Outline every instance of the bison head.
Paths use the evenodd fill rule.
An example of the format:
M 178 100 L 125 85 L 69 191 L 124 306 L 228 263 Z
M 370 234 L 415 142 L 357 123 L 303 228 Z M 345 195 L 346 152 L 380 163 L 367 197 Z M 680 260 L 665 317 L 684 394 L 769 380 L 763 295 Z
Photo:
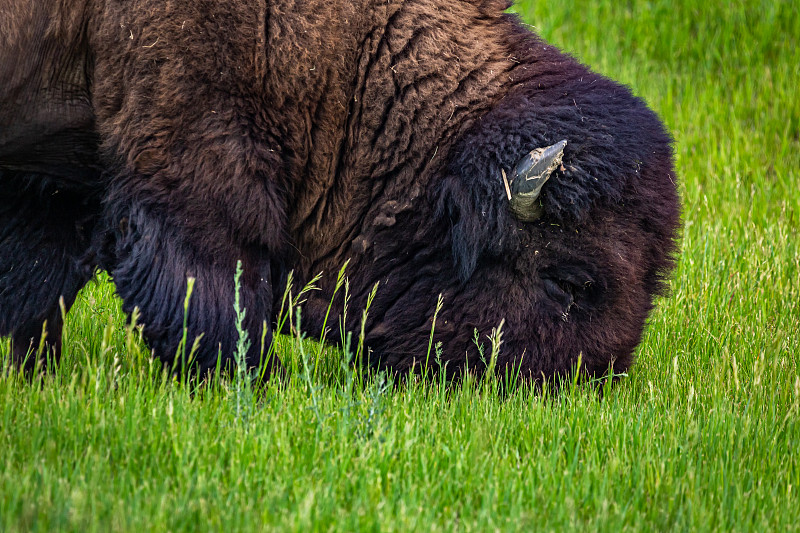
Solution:
M 499 367 L 536 379 L 565 373 L 581 359 L 584 370 L 593 375 L 605 373 L 611 365 L 623 372 L 630 364 L 655 295 L 661 293 L 672 264 L 680 212 L 669 136 L 656 116 L 625 87 L 596 74 L 525 30 L 509 15 L 484 16 L 458 23 L 457 37 L 426 42 L 423 29 L 411 31 L 403 46 L 376 48 L 372 64 L 388 65 L 358 74 L 363 102 L 352 102 L 346 131 L 352 135 L 344 140 L 338 178 L 348 184 L 337 197 L 335 183 L 320 204 L 328 216 L 308 214 L 296 226 L 302 257 L 298 264 L 305 280 L 318 271 L 330 273 L 305 306 L 305 325 L 318 335 L 334 286 L 333 274 L 347 260 L 352 307 L 365 306 L 369 292 L 379 284 L 365 324 L 371 363 L 403 372 L 426 365 L 443 365 L 451 376 L 468 367 L 479 372 L 486 366 L 478 346 L 492 330 L 503 323 Z M 441 359 L 435 363 L 425 358 L 432 328 L 434 342 L 441 343 Z M 333 247 L 310 235 L 336 235 Z M 439 294 L 444 302 L 433 329 L 433 318 Z M 351 312 L 350 330 L 356 330 L 361 316 Z M 338 299 L 334 308 L 340 311 L 345 303 Z

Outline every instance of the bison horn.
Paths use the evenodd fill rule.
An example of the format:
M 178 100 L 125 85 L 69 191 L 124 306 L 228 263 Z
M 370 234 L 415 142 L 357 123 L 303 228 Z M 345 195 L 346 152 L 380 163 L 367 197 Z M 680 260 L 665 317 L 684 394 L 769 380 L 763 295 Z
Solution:
M 567 143 L 566 139 L 547 147 L 534 149 L 517 163 L 514 169 L 509 185 L 511 211 L 517 219 L 526 222 L 536 221 L 541 215 L 541 207 L 538 200 L 542 188 L 556 168 L 561 164 L 564 150 Z

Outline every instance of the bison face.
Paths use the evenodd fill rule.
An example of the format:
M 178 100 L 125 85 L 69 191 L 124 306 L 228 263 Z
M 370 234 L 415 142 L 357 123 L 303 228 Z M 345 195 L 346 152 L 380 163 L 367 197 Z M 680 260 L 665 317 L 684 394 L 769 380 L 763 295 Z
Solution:
M 375 365 L 406 372 L 424 365 L 442 365 L 451 376 L 467 368 L 481 371 L 489 352 L 487 334 L 502 324 L 502 342 L 498 366 L 537 379 L 563 373 L 580 361 L 590 375 L 604 374 L 612 364 L 617 372 L 628 368 L 655 296 L 663 290 L 663 280 L 671 268 L 680 211 L 672 167 L 671 142 L 656 116 L 625 88 L 589 72 L 576 63 L 566 63 L 555 86 L 545 90 L 538 84 L 524 84 L 510 91 L 451 144 L 442 164 L 390 199 L 378 197 L 348 250 L 353 296 L 350 304 L 363 305 L 374 283 L 380 283 L 367 319 L 366 338 Z M 311 329 L 318 325 L 330 291 L 324 291 L 310 301 L 306 309 Z M 432 328 L 434 342 L 441 343 L 441 361 L 425 360 Z M 440 293 L 445 302 L 433 329 L 434 310 Z M 355 331 L 360 315 L 349 326 Z

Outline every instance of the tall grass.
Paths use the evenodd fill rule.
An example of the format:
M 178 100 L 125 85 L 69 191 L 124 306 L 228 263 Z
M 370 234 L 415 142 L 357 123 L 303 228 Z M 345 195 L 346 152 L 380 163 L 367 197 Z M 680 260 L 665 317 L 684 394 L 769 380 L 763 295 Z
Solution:
M 800 59 L 800 11 L 796 2 L 737 2 L 641 1 L 601 3 L 578 0 L 560 2 L 521 2 L 514 8 L 545 37 L 603 73 L 627 83 L 659 112 L 674 134 L 678 169 L 685 206 L 683 247 L 670 298 L 660 301 L 638 353 L 638 364 L 599 400 L 593 388 L 574 384 L 556 398 L 518 387 L 498 395 L 495 380 L 448 387 L 436 377 L 396 387 L 349 364 L 364 345 L 353 338 L 345 351 L 307 341 L 299 329 L 278 339 L 273 348 L 290 369 L 287 377 L 244 395 L 244 375 L 202 386 L 172 379 L 150 358 L 136 327 L 126 327 L 112 286 L 103 277 L 82 292 L 66 323 L 64 363 L 44 380 L 29 382 L 8 371 L 0 377 L 0 530 L 325 530 L 621 530 L 800 530 L 800 190 L 800 101 L 796 89 Z M 294 322 L 299 295 L 286 293 L 284 316 Z M 0 354 L 8 357 L 8 341 L 0 341 Z M 483 338 L 490 361 L 492 341 Z M 348 291 L 343 273 L 338 289 Z

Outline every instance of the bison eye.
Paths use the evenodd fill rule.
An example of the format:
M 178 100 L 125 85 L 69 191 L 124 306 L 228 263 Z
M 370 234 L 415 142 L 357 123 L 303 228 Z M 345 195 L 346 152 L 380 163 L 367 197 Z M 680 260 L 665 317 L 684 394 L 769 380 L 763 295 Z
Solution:
M 510 180 L 506 184 L 507 192 L 510 202 L 510 208 L 514 216 L 518 219 L 525 222 L 533 222 L 541 216 L 541 207 L 538 200 L 542 187 L 549 178 L 554 170 L 561 164 L 564 150 L 567 144 L 566 139 L 555 144 L 542 148 L 536 148 L 526 155 L 516 164 Z M 503 177 L 505 180 L 505 174 L 503 170 Z

